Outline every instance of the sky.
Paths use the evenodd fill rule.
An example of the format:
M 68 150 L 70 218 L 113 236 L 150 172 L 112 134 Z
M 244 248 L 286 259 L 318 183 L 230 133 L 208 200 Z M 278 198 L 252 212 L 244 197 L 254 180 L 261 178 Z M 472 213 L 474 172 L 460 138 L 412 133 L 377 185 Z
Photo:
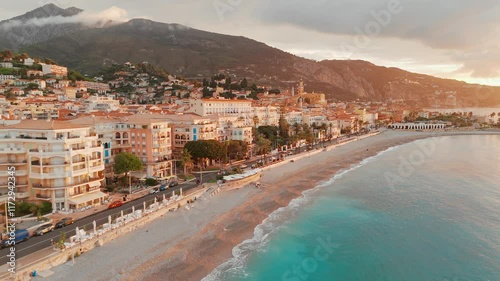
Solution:
M 119 22 L 134 18 L 144 18 L 167 23 L 178 23 L 194 28 L 220 33 L 248 37 L 296 55 L 316 60 L 333 59 L 363 59 L 378 65 L 398 67 L 409 71 L 488 85 L 500 85 L 500 7 L 500 0 L 470 1 L 466 0 L 243 0 L 58 0 L 16 0 L 0 7 L 0 19 L 8 19 L 52 2 L 61 8 L 76 7 L 83 9 L 89 17 L 110 17 Z

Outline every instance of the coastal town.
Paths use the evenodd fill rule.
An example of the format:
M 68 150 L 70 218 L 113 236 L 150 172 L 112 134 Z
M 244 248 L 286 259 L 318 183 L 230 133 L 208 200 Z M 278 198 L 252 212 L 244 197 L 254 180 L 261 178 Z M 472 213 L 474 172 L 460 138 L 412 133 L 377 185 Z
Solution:
M 191 189 L 207 183 L 222 185 L 225 181 L 224 175 L 237 175 L 284 161 L 287 157 L 304 152 L 325 149 L 330 145 L 378 132 L 383 129 L 419 131 L 442 131 L 450 129 L 476 130 L 498 126 L 499 111 L 481 115 L 465 112 L 415 108 L 404 100 L 392 100 L 385 102 L 355 100 L 351 101 L 331 101 L 322 93 L 309 92 L 303 81 L 296 81 L 296 85 L 288 89 L 276 88 L 271 85 L 257 85 L 246 79 L 220 73 L 210 77 L 191 80 L 174 76 L 146 62 L 138 64 L 127 63 L 105 67 L 96 77 L 88 77 L 48 59 L 35 59 L 26 54 L 16 54 L 10 51 L 1 51 L 0 57 L 0 203 L 5 206 L 3 221 L 7 225 L 7 204 L 11 189 L 9 178 L 15 177 L 16 215 L 21 217 L 80 219 L 95 213 L 86 210 L 104 210 L 116 202 L 125 202 L 150 195 L 180 183 L 192 183 Z M 456 96 L 449 92 L 444 99 L 436 101 L 435 108 L 456 105 Z M 119 169 L 121 156 L 128 156 L 127 161 L 139 161 L 138 168 Z M 211 171 L 213 176 L 204 176 L 204 172 Z M 182 195 L 182 188 L 176 194 Z
M 174 167 L 176 161 L 181 171 L 184 146 L 191 141 L 214 140 L 220 142 L 239 141 L 246 146 L 244 151 L 233 151 L 223 161 L 247 159 L 262 154 L 277 155 L 282 152 L 361 132 L 368 132 L 383 126 L 398 129 L 442 129 L 453 126 L 478 128 L 498 123 L 496 113 L 484 116 L 473 116 L 473 112 L 455 112 L 449 116 L 437 111 L 414 109 L 403 101 L 381 102 L 328 102 L 323 93 L 309 93 L 301 81 L 292 89 L 276 89 L 250 84 L 244 79 L 233 82 L 222 74 L 200 81 L 182 80 L 146 63 L 135 65 L 127 63 L 110 67 L 105 74 L 91 79 L 48 60 L 35 60 L 26 55 L 3 51 L 0 55 L 0 139 L 1 163 L 17 165 L 17 199 L 49 202 L 53 211 L 73 210 L 90 205 L 100 204 L 104 201 L 106 188 L 115 182 L 117 176 L 113 168 L 115 155 L 126 152 L 136 155 L 144 165 L 142 171 L 135 171 L 136 178 L 168 178 L 177 174 Z M 7 173 L 3 170 L 0 189 L 2 203 L 7 199 Z

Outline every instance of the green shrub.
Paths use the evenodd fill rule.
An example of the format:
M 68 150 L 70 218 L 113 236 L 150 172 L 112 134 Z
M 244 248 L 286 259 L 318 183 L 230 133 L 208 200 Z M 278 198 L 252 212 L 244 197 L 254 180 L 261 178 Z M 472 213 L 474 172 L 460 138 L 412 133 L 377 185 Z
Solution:
M 49 202 L 42 202 L 42 203 L 39 209 L 41 213 L 41 215 L 43 215 L 48 214 L 52 212 L 52 204 Z
M 158 185 L 158 181 L 155 179 L 151 178 L 147 178 L 145 182 L 146 185 L 149 186 L 153 186 Z

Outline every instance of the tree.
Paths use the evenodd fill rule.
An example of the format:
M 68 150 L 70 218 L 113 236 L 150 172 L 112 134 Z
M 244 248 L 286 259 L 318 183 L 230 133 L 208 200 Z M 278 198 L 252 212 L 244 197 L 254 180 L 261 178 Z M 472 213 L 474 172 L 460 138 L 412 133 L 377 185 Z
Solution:
M 125 173 L 129 175 L 129 190 L 131 193 L 131 177 L 130 172 L 133 171 L 141 171 L 143 168 L 143 164 L 139 158 L 133 154 L 132 153 L 128 153 L 124 152 L 126 153 L 120 153 L 115 156 L 114 171 L 117 174 L 121 174 Z
M 226 144 L 226 148 L 227 156 L 231 159 L 235 159 L 239 160 L 243 159 L 243 156 L 247 154 L 248 148 L 248 146 L 246 142 L 239 140 L 232 140 L 225 143 Z
M 204 159 L 215 160 L 219 160 L 225 157 L 225 149 L 223 144 L 218 141 L 214 140 L 200 140 L 198 141 L 190 141 L 185 144 L 184 148 L 188 150 L 191 155 L 197 162 L 201 160 L 202 162 Z
M 267 153 L 271 150 L 271 146 L 272 144 L 270 140 L 261 136 L 259 136 L 259 137 L 256 144 L 256 149 L 258 154 L 264 155 L 264 159 L 265 158 Z
M 182 153 L 181 156 L 181 166 L 183 167 L 183 171 L 184 175 L 188 175 L 187 174 L 188 169 L 191 169 L 193 165 L 192 157 L 189 151 L 185 148 L 184 148 Z
M 253 118 L 254 127 L 257 128 L 259 124 L 259 118 L 256 114 Z
M 285 117 L 283 110 L 282 109 L 282 114 L 280 114 L 279 123 L 279 132 L 278 130 L 279 137 L 286 141 L 290 138 L 289 137 L 290 126 L 288 122 Z
M 240 84 L 240 86 L 243 90 L 244 89 L 248 88 L 248 82 L 246 78 L 243 78 L 243 79 Z

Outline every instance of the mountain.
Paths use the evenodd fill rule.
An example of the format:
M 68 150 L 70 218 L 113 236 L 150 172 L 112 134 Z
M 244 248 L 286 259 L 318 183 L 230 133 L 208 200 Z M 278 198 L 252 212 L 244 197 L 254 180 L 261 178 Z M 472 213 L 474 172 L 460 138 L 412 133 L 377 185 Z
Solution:
M 408 72 L 400 69 L 382 67 L 363 61 L 314 61 L 296 56 L 254 40 L 239 36 L 232 36 L 203 31 L 176 24 L 166 24 L 144 19 L 133 19 L 128 22 L 110 25 L 100 28 L 73 26 L 62 31 L 61 35 L 44 38 L 34 38 L 33 43 L 22 47 L 22 51 L 26 52 L 33 56 L 50 58 L 60 63 L 88 74 L 96 73 L 104 66 L 116 63 L 132 62 L 136 63 L 145 61 L 163 68 L 169 72 L 187 78 L 203 78 L 221 72 L 241 78 L 245 77 L 258 84 L 291 89 L 301 78 L 305 81 L 307 91 L 324 92 L 329 99 L 351 100 L 358 98 L 370 100 L 405 99 L 414 100 L 415 104 L 426 106 L 447 103 L 451 106 L 482 106 L 500 104 L 500 87 L 482 87 L 461 82 Z M 478 95 L 478 89 L 489 92 L 487 99 L 484 95 Z M 62 16 L 63 10 L 54 9 L 54 13 Z M 450 95 L 456 97 L 455 103 Z
M 63 9 L 53 4 L 48 4 L 22 15 L 6 20 L 0 22 L 0 48 L 5 49 L 17 49 L 21 47 L 49 40 L 66 34 L 72 31 L 81 30 L 87 28 L 79 23 L 63 23 L 62 18 L 69 18 L 80 14 L 83 10 L 73 7 Z

